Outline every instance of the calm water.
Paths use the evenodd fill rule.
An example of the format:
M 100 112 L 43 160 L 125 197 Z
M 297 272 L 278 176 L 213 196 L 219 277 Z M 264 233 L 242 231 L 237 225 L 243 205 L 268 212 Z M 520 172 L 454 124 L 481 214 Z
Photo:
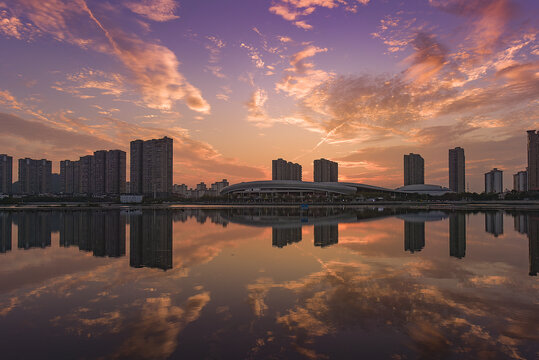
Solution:
M 0 212 L 0 343 L 1 358 L 116 358 L 143 359 L 166 358 L 201 359 L 380 358 L 405 359 L 426 358 L 519 358 L 534 359 L 539 357 L 539 257 L 539 213 L 470 213 L 420 212 L 375 208 L 351 210 L 325 209 L 244 209 L 187 209 L 130 211 L 24 211 Z

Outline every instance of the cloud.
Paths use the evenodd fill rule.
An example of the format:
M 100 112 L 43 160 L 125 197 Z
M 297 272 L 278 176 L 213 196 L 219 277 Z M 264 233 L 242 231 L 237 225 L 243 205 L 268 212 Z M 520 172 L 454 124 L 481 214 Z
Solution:
M 264 68 L 265 64 L 263 60 L 262 59 L 260 54 L 256 48 L 250 45 L 243 43 L 241 43 L 239 47 L 244 48 L 248 50 L 249 56 L 251 60 L 258 69 Z
M 115 97 L 119 97 L 126 91 L 123 78 L 120 74 L 114 73 L 107 73 L 103 71 L 89 68 L 85 68 L 78 72 L 71 74 L 67 74 L 66 81 L 57 81 L 52 87 L 53 89 L 71 94 L 77 97 L 85 99 L 94 97 L 95 91 L 98 91 L 102 95 L 111 95 Z
M 133 12 L 154 21 L 160 22 L 164 22 L 180 18 L 176 14 L 175 16 L 175 11 L 179 5 L 173 0 L 143 0 L 141 1 L 129 1 L 124 3 L 125 6 Z
M 116 28 L 109 29 L 100 21 L 95 13 L 89 8 L 84 0 L 69 2 L 58 0 L 21 0 L 16 9 L 27 17 L 41 32 L 49 34 L 59 41 L 63 41 L 74 44 L 83 48 L 89 48 L 112 55 L 118 59 L 126 68 L 129 72 L 128 80 L 137 86 L 141 93 L 143 100 L 147 107 L 169 111 L 175 102 L 181 100 L 192 110 L 204 113 L 210 113 L 210 106 L 202 96 L 200 90 L 188 82 L 178 70 L 179 62 L 175 54 L 168 48 L 158 43 L 147 42 L 132 34 L 127 34 Z M 170 2 L 153 3 L 159 7 Z M 80 26 L 73 26 L 76 22 Z
M 270 12 L 281 17 L 286 20 L 291 22 L 296 26 L 305 30 L 310 30 L 314 27 L 300 18 L 306 16 L 307 16 L 313 13 L 317 7 L 332 9 L 343 5 L 347 11 L 356 12 L 357 10 L 357 6 L 356 2 L 362 5 L 367 5 L 370 0 L 353 0 L 349 1 L 341 0 L 278 0 L 273 2 L 269 9 Z

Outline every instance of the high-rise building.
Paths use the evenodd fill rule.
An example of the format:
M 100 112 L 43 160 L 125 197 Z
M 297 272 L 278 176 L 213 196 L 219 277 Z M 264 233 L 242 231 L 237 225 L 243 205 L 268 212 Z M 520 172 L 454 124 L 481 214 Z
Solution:
M 119 150 L 109 150 L 106 155 L 105 178 L 105 194 L 120 194 L 126 192 L 126 152 Z
M 165 270 L 172 269 L 173 265 L 172 260 L 172 215 L 170 211 L 164 210 L 151 210 L 131 215 L 129 220 L 130 228 L 130 266 L 137 268 L 143 267 L 158 268 Z
M 60 162 L 60 191 L 67 194 L 117 195 L 125 192 L 126 182 L 126 152 L 119 150 L 100 150 L 91 155 L 83 156 L 77 161 L 64 160 Z
M 274 226 L 272 229 L 272 246 L 282 248 L 290 244 L 296 243 L 302 241 L 302 230 L 301 226 L 287 227 L 278 227 Z
M 314 182 L 338 182 L 338 163 L 322 158 L 323 159 L 314 160 Z
M 539 133 L 535 130 L 527 130 L 528 137 L 527 146 L 527 155 L 528 165 L 527 170 L 528 174 L 528 190 L 533 191 L 539 190 Z
M 314 246 L 327 247 L 338 243 L 338 224 L 327 224 L 323 225 L 314 225 Z
M 211 186 L 211 189 L 217 192 L 216 193 L 218 196 L 222 190 L 226 187 L 229 186 L 229 182 L 225 179 L 221 180 L 223 181 L 213 183 Z
M 457 193 L 465 192 L 465 160 L 464 149 L 458 147 L 449 150 L 449 189 Z
M 18 242 L 18 248 L 25 249 L 35 248 L 38 247 L 43 248 L 51 246 L 51 213 L 40 211 L 36 212 L 32 211 L 26 211 L 17 214 Z
M 537 276 L 539 269 L 539 214 L 533 213 L 528 216 L 528 228 L 529 250 L 529 276 Z
M 137 140 L 131 142 L 131 162 L 130 166 L 131 172 L 130 184 L 132 193 L 151 195 L 162 197 L 166 197 L 172 192 L 173 180 L 173 139 L 166 137 L 159 139 L 154 139 L 145 141 Z
M 0 253 L 4 253 L 12 250 L 12 216 L 11 212 L 0 212 Z
M 502 193 L 503 191 L 503 171 L 500 170 L 496 168 L 494 168 L 494 169 L 484 175 L 485 177 L 485 192 L 488 193 Z
M 523 192 L 528 190 L 528 172 L 526 171 L 520 171 L 513 175 L 513 188 L 514 190 L 519 192 Z
M 28 158 L 19 159 L 19 167 L 18 171 L 19 177 L 19 192 L 22 194 L 32 195 L 49 193 L 50 191 L 52 171 L 52 162 L 46 159 L 36 160 Z
M 272 180 L 287 180 L 302 181 L 302 168 L 299 164 L 286 161 L 281 158 L 276 160 L 272 160 Z
M 89 193 L 97 195 L 102 195 L 106 193 L 105 187 L 106 181 L 106 161 L 107 151 L 103 150 L 98 150 L 100 151 L 95 151 L 93 156 L 91 158 L 90 165 Z
M 12 170 L 13 166 L 12 157 L 4 154 L 0 154 L 0 194 L 12 194 Z
M 418 154 L 411 153 L 404 156 L 404 185 L 424 184 L 424 159 Z

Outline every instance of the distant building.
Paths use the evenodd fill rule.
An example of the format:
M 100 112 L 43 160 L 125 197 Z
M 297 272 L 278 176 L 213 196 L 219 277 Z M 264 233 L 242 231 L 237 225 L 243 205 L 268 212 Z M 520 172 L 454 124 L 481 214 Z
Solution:
M 528 174 L 528 190 L 534 191 L 539 190 L 539 133 L 536 132 L 536 130 L 528 130 L 527 155 L 528 165 L 527 170 Z
M 449 188 L 456 193 L 460 193 L 465 192 L 465 158 L 464 149 L 458 147 L 449 150 Z
M 188 188 L 186 184 L 180 184 L 182 185 L 174 184 L 173 187 L 173 193 L 177 194 L 181 196 L 187 197 Z
M 314 182 L 338 182 L 338 163 L 322 158 L 323 159 L 314 160 Z
M 19 159 L 19 167 L 18 171 L 19 177 L 19 193 L 27 195 L 33 195 L 50 193 L 52 169 L 52 162 L 46 159 L 36 160 L 28 158 Z
M 528 191 L 528 172 L 526 171 L 519 171 L 519 172 L 513 175 L 513 189 L 516 191 L 521 192 Z
M 126 192 L 126 152 L 119 150 L 100 150 L 91 155 L 82 156 L 78 161 L 65 160 L 60 162 L 60 192 L 67 194 L 108 195 L 118 195 Z
M 198 184 L 197 183 L 196 190 L 207 190 L 207 187 L 205 183 L 204 182 L 202 182 Z
M 166 137 L 159 139 L 154 139 L 145 141 L 137 140 L 131 142 L 130 151 L 130 156 L 131 160 L 130 167 L 130 184 L 132 193 L 150 195 L 161 197 L 165 197 L 172 193 L 173 181 L 173 139 Z
M 302 168 L 299 164 L 286 161 L 281 158 L 276 160 L 272 160 L 272 180 L 291 180 L 302 181 Z
M 327 247 L 338 243 L 338 224 L 329 224 L 325 225 L 314 225 L 314 246 Z
M 4 154 L 0 154 L 0 194 L 12 194 L 12 185 L 13 181 L 12 177 L 13 159 L 12 157 Z
M 484 175 L 485 177 L 485 192 L 488 193 L 502 193 L 503 191 L 503 171 L 500 170 L 496 168 L 494 168 L 494 169 Z
M 213 183 L 211 186 L 211 190 L 215 191 L 217 195 L 220 195 L 221 190 L 228 186 L 229 186 L 229 182 L 225 179 L 221 180 L 223 181 Z
M 424 159 L 418 154 L 409 153 L 411 154 L 404 155 L 404 185 L 424 184 Z

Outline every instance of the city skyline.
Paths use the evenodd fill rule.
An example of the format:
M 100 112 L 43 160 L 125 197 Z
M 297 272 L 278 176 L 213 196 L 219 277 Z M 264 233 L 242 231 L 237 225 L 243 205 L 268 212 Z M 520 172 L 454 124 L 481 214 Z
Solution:
M 419 153 L 425 158 L 425 183 L 448 185 L 447 149 L 459 146 L 466 149 L 466 182 L 475 193 L 483 191 L 483 174 L 494 167 L 504 169 L 504 184 L 512 184 L 512 175 L 526 168 L 525 130 L 539 128 L 537 103 L 539 51 L 534 15 L 539 11 L 538 2 L 525 0 L 501 0 L 485 1 L 435 0 L 406 3 L 358 0 L 207 1 L 203 8 L 193 1 L 155 0 L 126 0 L 121 2 L 45 0 L 0 1 L 0 45 L 4 51 L 0 72 L 0 126 L 1 152 L 14 158 L 51 159 L 54 173 L 59 173 L 59 162 L 74 154 L 91 155 L 97 148 L 129 151 L 129 140 L 170 137 L 174 140 L 174 182 L 193 186 L 201 180 L 226 178 L 231 182 L 272 178 L 268 163 L 277 155 L 303 165 L 303 179 L 313 178 L 313 160 L 323 157 L 339 163 L 339 180 L 397 188 L 402 182 L 402 153 Z M 13 163 L 13 173 L 18 174 L 18 162 Z M 230 26 L 222 27 L 225 16 Z

